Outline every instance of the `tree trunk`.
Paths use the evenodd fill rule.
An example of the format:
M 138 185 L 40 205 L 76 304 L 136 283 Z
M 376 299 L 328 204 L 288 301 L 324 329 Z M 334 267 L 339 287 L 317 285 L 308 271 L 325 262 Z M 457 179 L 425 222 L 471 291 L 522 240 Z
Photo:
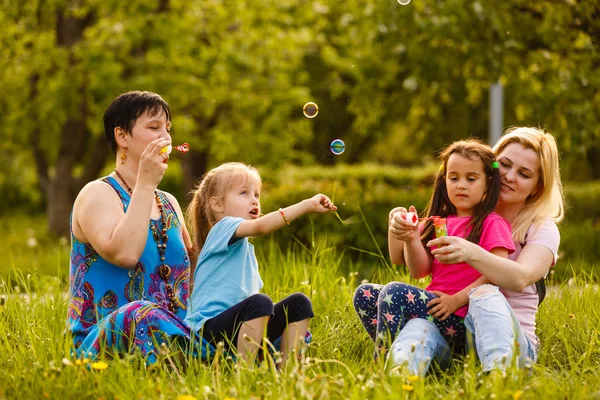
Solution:
M 75 197 L 73 193 L 71 182 L 69 179 L 53 179 L 48 186 L 48 198 L 46 211 L 48 216 L 48 222 L 51 232 L 58 236 L 62 236 L 69 237 L 70 227 L 70 214 Z
M 183 173 L 184 192 L 186 195 L 185 204 L 189 203 L 192 197 L 191 192 L 195 187 L 196 184 L 204 174 L 207 172 L 209 155 L 207 150 L 199 151 L 193 151 L 191 150 L 187 157 L 182 158 L 181 165 L 182 165 Z
M 74 176 L 74 167 L 80 161 L 85 150 L 86 136 L 91 135 L 86 126 L 89 108 L 86 99 L 87 89 L 84 82 L 82 87 L 77 87 L 72 97 L 75 106 L 70 109 L 69 116 L 62 127 L 60 139 L 60 145 L 57 158 L 54 164 L 54 175 L 47 180 L 47 210 L 49 230 L 57 236 L 68 236 L 70 231 L 70 213 L 76 194 L 82 186 L 81 182 Z M 83 32 L 88 25 L 92 24 L 95 18 L 95 11 L 90 11 L 85 15 L 78 17 L 67 15 L 67 11 L 63 8 L 57 9 L 56 32 L 57 45 L 69 49 L 69 69 L 74 70 L 78 62 L 71 49 L 83 38 Z
M 590 178 L 595 180 L 600 179 L 600 147 L 595 145 L 590 145 L 587 150 L 587 160 L 590 167 Z

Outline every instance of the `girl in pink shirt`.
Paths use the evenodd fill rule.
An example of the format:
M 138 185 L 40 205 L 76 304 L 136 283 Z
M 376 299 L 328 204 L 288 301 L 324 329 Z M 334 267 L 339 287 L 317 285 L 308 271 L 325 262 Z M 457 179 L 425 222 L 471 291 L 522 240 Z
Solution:
M 427 320 L 432 323 L 455 351 L 464 350 L 466 331 L 464 319 L 467 313 L 468 292 L 472 288 L 488 282 L 479 272 L 463 262 L 445 266 L 434 258 L 426 245 L 435 235 L 433 221 L 428 219 L 419 226 L 410 227 L 415 232 L 420 231 L 420 237 L 416 234 L 404 241 L 403 251 L 407 267 L 416 280 L 432 274 L 432 281 L 426 290 L 400 282 L 391 282 L 384 286 L 369 284 L 361 285 L 356 291 L 353 303 L 363 325 L 376 344 L 376 355 L 384 351 L 409 320 L 417 318 Z M 506 258 L 515 248 L 511 238 L 510 224 L 494 212 L 500 191 L 500 179 L 498 166 L 490 147 L 479 140 L 471 139 L 453 143 L 440 155 L 441 167 L 435 178 L 434 189 L 427 211 L 427 217 L 438 216 L 446 218 L 447 234 L 464 238 L 499 256 Z M 410 226 L 406 219 L 406 210 L 394 209 L 391 214 L 390 235 L 395 235 L 395 223 Z M 394 254 L 394 243 L 390 241 L 390 254 Z M 417 211 L 411 206 L 412 213 Z
M 507 258 L 495 255 L 471 242 L 456 236 L 448 236 L 435 239 L 428 243 L 432 255 L 445 266 L 466 262 L 494 283 L 480 286 L 470 291 L 468 312 L 464 324 L 474 337 L 474 343 L 483 371 L 506 368 L 514 361 L 518 367 L 526 367 L 537 360 L 539 345 L 535 332 L 535 322 L 538 305 L 544 295 L 542 282 L 549 269 L 556 263 L 560 236 L 557 225 L 564 218 L 564 203 L 560 172 L 558 151 L 554 137 L 538 128 L 520 127 L 512 128 L 502 136 L 493 148 L 499 166 L 501 189 L 495 211 L 512 225 L 512 236 L 517 250 Z M 394 342 L 390 351 L 391 364 L 399 366 L 406 366 L 411 374 L 425 374 L 432 360 L 443 363 L 450 355 L 448 344 L 436 327 L 426 321 L 415 319 L 407 323 Z M 403 244 L 415 233 L 409 228 L 392 220 L 395 233 L 390 236 L 390 253 L 394 262 L 403 263 Z
M 540 284 L 557 259 L 560 236 L 557 225 L 564 217 L 564 204 L 557 145 L 553 136 L 537 128 L 521 127 L 509 130 L 493 148 L 500 167 L 501 190 L 495 211 L 512 224 L 512 235 L 517 249 L 508 259 L 493 256 L 459 237 L 438 238 L 427 245 L 438 248 L 430 253 L 444 265 L 460 262 L 466 262 L 490 279 L 494 285 L 484 285 L 473 290 L 469 296 L 469 310 L 466 320 L 467 328 L 474 336 L 476 349 L 484 371 L 506 368 L 514 360 L 519 367 L 528 366 L 538 359 L 539 341 L 535 333 L 536 312 L 544 293 Z

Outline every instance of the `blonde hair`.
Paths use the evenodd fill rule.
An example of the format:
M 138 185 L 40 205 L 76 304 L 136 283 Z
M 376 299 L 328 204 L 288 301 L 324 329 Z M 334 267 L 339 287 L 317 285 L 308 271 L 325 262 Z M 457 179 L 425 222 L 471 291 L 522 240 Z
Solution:
M 187 208 L 188 226 L 190 226 L 194 245 L 194 256 L 198 256 L 205 242 L 209 232 L 217 221 L 210 203 L 211 198 L 223 199 L 235 186 L 253 180 L 257 182 L 260 190 L 262 183 L 260 175 L 255 168 L 238 162 L 225 163 L 211 170 L 204 175 L 198 183 L 193 191 L 193 198 Z
M 538 228 L 544 221 L 551 219 L 558 224 L 564 217 L 564 197 L 559 165 L 559 156 L 555 138 L 549 133 L 545 132 L 541 129 L 530 127 L 515 127 L 507 130 L 492 149 L 497 157 L 510 143 L 517 143 L 526 148 L 531 149 L 538 155 L 540 160 L 539 183 L 539 190 L 525 200 L 525 205 L 512 223 L 512 239 L 524 244 L 527 232 L 530 227 Z

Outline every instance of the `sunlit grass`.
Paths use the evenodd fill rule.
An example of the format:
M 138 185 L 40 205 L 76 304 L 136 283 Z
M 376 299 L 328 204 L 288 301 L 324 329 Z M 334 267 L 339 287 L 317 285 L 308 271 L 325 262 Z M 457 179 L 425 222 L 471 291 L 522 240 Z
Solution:
M 310 325 L 315 339 L 298 360 L 282 373 L 275 373 L 268 362 L 254 369 L 235 364 L 224 356 L 209 363 L 190 359 L 186 368 L 181 368 L 169 358 L 148 369 L 136 354 L 117 360 L 75 360 L 70 354 L 69 340 L 64 334 L 67 309 L 68 245 L 64 241 L 49 239 L 42 218 L 19 217 L 7 221 L 10 236 L 1 244 L 6 263 L 0 274 L 0 398 L 172 398 L 176 399 L 269 398 L 468 398 L 479 399 L 596 398 L 600 396 L 600 313 L 596 306 L 600 299 L 596 278 L 576 263 L 567 265 L 569 279 L 562 283 L 550 278 L 551 289 L 538 314 L 538 333 L 541 339 L 540 362 L 531 372 L 510 369 L 504 374 L 478 376 L 479 367 L 474 357 L 457 359 L 448 371 L 435 370 L 424 379 L 407 376 L 390 376 L 381 365 L 372 361 L 373 346 L 354 313 L 351 301 L 355 289 L 364 279 L 373 282 L 403 281 L 425 287 L 427 280 L 413 281 L 402 267 L 391 267 L 381 260 L 381 250 L 367 251 L 361 264 L 353 264 L 348 255 L 353 249 L 341 252 L 315 237 L 309 245 L 296 242 L 292 249 L 282 251 L 269 239 L 259 242 L 256 249 L 265 286 L 264 291 L 276 301 L 295 291 L 305 292 L 312 299 L 316 316 Z
M 100 360 L 93 364 L 88 360 L 74 360 L 69 353 L 69 340 L 63 335 L 67 310 L 67 284 L 64 279 L 51 278 L 39 279 L 25 257 L 12 259 L 7 266 L 11 284 L 7 276 L 0 282 L 3 301 L 0 311 L 0 398 L 132 398 L 199 399 L 250 398 L 297 399 L 339 398 L 350 399 L 379 398 L 463 398 L 480 399 L 597 398 L 600 385 L 600 332 L 599 289 L 583 274 L 569 281 L 556 284 L 540 308 L 538 329 L 542 342 L 540 361 L 531 372 L 510 369 L 505 373 L 479 377 L 479 365 L 472 357 L 456 360 L 448 371 L 435 370 L 424 379 L 407 376 L 391 376 L 371 358 L 373 346 L 354 313 L 351 301 L 355 288 L 363 279 L 380 282 L 401 279 L 424 287 L 425 281 L 411 281 L 403 269 L 383 267 L 374 256 L 373 266 L 366 275 L 359 265 L 350 265 L 346 257 L 323 243 L 282 251 L 265 241 L 257 250 L 266 292 L 276 301 L 293 291 L 302 291 L 312 298 L 316 316 L 310 325 L 315 339 L 297 362 L 292 362 L 287 371 L 276 374 L 267 362 L 253 369 L 237 365 L 223 356 L 210 363 L 191 359 L 186 369 L 166 361 L 149 369 L 135 355 L 117 360 Z M 68 261 L 62 257 L 53 260 L 49 273 L 59 263 L 66 277 Z

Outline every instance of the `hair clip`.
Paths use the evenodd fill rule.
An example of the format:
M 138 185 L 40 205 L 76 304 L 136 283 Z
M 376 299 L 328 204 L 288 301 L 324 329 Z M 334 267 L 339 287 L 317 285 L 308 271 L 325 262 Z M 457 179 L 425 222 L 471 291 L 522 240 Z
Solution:
M 499 169 L 499 165 L 497 161 L 494 161 L 492 164 L 492 169 Z

